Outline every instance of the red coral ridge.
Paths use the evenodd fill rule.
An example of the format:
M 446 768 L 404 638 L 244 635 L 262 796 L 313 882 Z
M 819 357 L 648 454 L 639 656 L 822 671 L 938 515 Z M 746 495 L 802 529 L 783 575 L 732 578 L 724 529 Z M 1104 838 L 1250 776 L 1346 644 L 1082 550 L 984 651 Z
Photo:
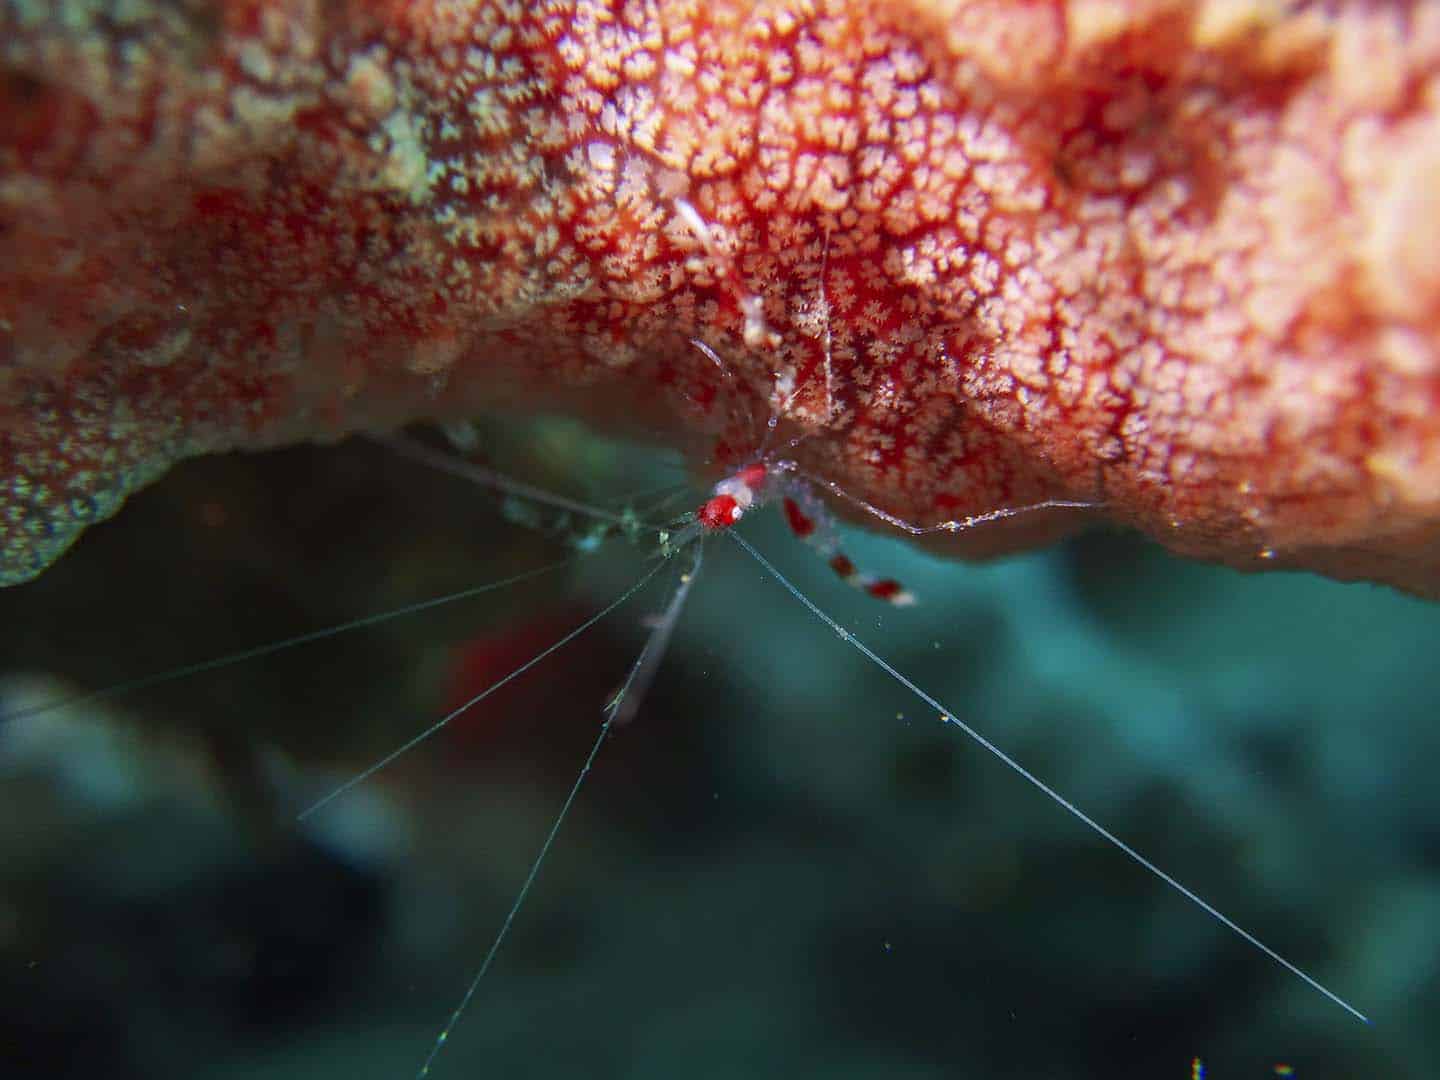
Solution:
M 1090 501 L 1183 552 L 1249 566 L 1298 565 L 1435 592 L 1440 501 L 1440 9 L 1430 3 L 1305 6 L 1138 0 L 1128 3 L 865 2 L 309 4 L 255 1 L 211 7 L 155 4 L 74 20 L 9 6 L 0 17 L 0 428 L 0 578 L 13 583 L 37 573 L 84 527 L 179 457 L 511 405 L 573 408 L 611 427 L 648 426 L 733 467 L 754 454 L 771 413 L 798 434 L 803 468 L 915 526 L 1055 497 Z M 955 538 L 971 554 L 1003 550 L 1072 523 L 1074 515 L 973 531 Z

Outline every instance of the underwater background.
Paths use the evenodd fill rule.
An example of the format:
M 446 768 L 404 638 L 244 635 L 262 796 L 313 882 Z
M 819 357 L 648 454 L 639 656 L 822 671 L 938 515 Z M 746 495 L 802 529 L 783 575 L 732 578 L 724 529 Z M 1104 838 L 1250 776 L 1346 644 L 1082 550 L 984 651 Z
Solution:
M 1429 1077 L 1440 1053 L 1440 608 L 1384 589 L 1285 573 L 1259 577 L 1179 561 L 1126 533 L 1093 531 L 1049 551 L 981 566 L 946 561 L 850 528 L 845 548 L 866 570 L 901 578 L 922 603 L 894 610 L 848 589 L 766 508 L 746 518 L 744 533 L 846 628 L 1128 843 L 1372 1018 L 1366 1027 L 1102 841 L 823 627 L 724 536 L 711 541 L 670 650 L 635 720 L 605 743 L 510 935 L 436 1063 L 433 1077 L 1141 1078 L 1230 1080 Z M 615 613 L 377 776 L 297 824 L 295 814 L 581 623 L 644 573 L 648 548 L 618 539 L 523 584 L 186 679 L 0 720 L 0 1076 L 132 1078 L 413 1077 L 491 943 L 598 731 L 602 714 L 689 555 Z M 362 439 L 342 444 L 191 462 L 137 498 L 34 584 L 0 592 L 0 712 L 15 711 L 572 558 L 579 525 L 432 472 Z M 664 454 L 595 439 L 569 423 L 483 426 L 479 458 L 525 481 L 610 505 L 647 509 L 682 475 Z M 699 502 L 693 491 L 654 511 L 664 517 Z

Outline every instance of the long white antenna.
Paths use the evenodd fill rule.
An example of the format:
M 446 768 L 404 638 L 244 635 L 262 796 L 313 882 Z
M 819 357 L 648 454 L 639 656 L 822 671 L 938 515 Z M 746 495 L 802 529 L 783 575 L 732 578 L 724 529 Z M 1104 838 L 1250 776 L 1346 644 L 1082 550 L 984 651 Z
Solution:
M 662 617 L 655 625 L 617 693 L 605 707 L 605 718 L 585 760 L 482 962 L 431 1048 L 417 1075 L 417 1080 L 426 1078 L 453 1030 L 470 1004 L 508 934 L 601 748 L 617 720 L 623 722 L 633 716 L 634 708 L 626 708 L 632 690 L 642 695 L 657 668 L 681 609 L 701 566 L 703 546 L 697 542 L 691 570 L 682 575 Z M 655 573 L 653 569 L 640 584 Z
M 824 321 L 824 367 L 826 402 L 826 423 L 833 421 L 835 410 L 832 362 L 833 343 L 832 328 L 832 314 L 826 290 L 826 278 L 831 234 L 828 227 L 825 232 L 818 287 L 820 302 L 820 311 Z
M 531 579 L 567 566 L 584 556 L 577 555 L 529 571 L 382 612 L 360 617 L 327 627 L 291 636 L 208 659 L 150 674 L 91 691 L 84 691 L 23 707 L 0 715 L 0 723 L 23 719 L 62 708 L 109 700 L 150 687 L 255 659 L 364 628 L 380 625 L 389 621 L 467 599 Z
M 933 709 L 947 722 L 955 725 L 966 735 L 1094 832 L 1240 937 L 1362 1022 L 1369 1025 L 1369 1018 L 1246 930 L 1076 806 L 929 694 L 842 626 L 807 597 L 739 533 L 731 530 L 729 535 L 817 618 L 888 675 Z
M 1104 508 L 1104 503 L 1064 498 L 1051 498 L 1017 506 L 999 508 L 928 526 L 917 526 L 853 494 L 834 481 L 814 476 L 792 465 L 793 471 L 883 522 L 910 535 L 919 536 L 942 532 L 957 533 L 999 521 L 1021 517 L 1047 510 L 1098 510 Z
M 436 451 L 402 436 L 377 433 L 369 438 L 398 455 L 432 468 L 492 489 L 545 505 L 625 527 L 633 523 L 625 516 L 595 505 L 554 493 L 476 464 Z
M 588 630 L 629 599 L 654 577 L 665 563 L 659 562 L 613 601 L 555 642 L 512 671 L 441 718 L 298 814 L 296 819 L 304 820 L 347 792 L 365 781 L 423 742 L 439 732 L 456 718 L 500 689 Z
M 704 539 L 702 534 L 695 542 L 696 553 L 691 569 L 683 574 L 665 610 L 652 625 L 650 637 L 619 691 L 607 706 L 608 717 L 607 724 L 624 726 L 632 720 L 642 704 L 666 653 L 681 611 L 700 569 Z

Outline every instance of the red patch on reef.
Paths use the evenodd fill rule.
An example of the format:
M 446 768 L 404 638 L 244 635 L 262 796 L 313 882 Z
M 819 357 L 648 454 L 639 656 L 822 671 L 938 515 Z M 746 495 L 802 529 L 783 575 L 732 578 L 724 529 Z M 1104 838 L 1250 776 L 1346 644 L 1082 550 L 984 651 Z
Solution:
M 554 661 L 564 665 L 565 678 L 559 681 L 543 663 L 517 677 L 456 717 L 444 731 L 449 748 L 466 754 L 489 755 L 526 738 L 528 734 L 551 725 L 582 717 L 588 722 L 598 716 L 611 689 L 618 656 L 596 629 L 563 647 L 567 655 Z M 462 706 L 500 681 L 580 625 L 590 614 L 581 610 L 567 610 L 518 621 L 516 625 L 484 632 L 451 648 L 441 695 L 442 716 Z

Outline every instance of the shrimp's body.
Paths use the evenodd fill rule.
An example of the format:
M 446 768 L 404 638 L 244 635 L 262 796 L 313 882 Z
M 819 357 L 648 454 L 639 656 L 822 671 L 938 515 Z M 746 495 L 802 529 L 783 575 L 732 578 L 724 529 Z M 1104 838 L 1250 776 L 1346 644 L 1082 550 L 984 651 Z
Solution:
M 840 548 L 833 518 L 792 461 L 779 461 L 774 463 L 754 462 L 716 483 L 709 498 L 696 511 L 696 520 L 705 532 L 722 532 L 735 526 L 748 511 L 779 498 L 786 523 L 794 534 L 815 549 L 842 580 L 874 598 L 896 606 L 911 606 L 916 597 L 893 578 L 877 578 L 862 572 Z

